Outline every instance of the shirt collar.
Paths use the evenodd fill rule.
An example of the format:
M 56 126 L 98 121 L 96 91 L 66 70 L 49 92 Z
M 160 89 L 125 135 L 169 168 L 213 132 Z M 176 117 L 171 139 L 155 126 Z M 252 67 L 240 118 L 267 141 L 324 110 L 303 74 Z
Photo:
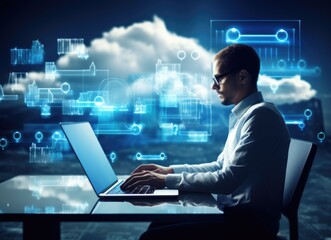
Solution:
M 257 103 L 263 102 L 263 97 L 261 92 L 259 91 L 257 91 L 248 96 L 237 104 L 231 111 L 236 117 L 238 120 L 248 109 L 248 108 Z

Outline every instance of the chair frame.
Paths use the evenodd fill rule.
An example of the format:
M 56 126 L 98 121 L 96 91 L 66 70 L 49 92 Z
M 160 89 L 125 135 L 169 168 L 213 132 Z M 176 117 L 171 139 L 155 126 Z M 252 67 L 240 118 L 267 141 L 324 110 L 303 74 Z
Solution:
M 286 169 L 286 174 L 284 187 L 284 191 L 282 213 L 288 220 L 289 226 L 290 240 L 299 240 L 298 217 L 298 210 L 302 195 L 316 154 L 317 150 L 317 144 L 310 142 L 292 138 L 290 143 L 288 161 Z M 296 174 L 295 170 L 301 171 Z M 293 147 L 296 152 L 293 152 Z

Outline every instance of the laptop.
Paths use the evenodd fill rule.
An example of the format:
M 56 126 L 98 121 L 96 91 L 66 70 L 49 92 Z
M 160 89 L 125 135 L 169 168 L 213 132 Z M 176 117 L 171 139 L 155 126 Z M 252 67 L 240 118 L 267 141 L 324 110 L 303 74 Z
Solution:
M 125 192 L 120 189 L 120 185 L 125 181 L 122 179 L 120 180 L 115 173 L 100 144 L 89 122 L 60 122 L 60 126 L 72 148 L 89 180 L 96 194 L 101 198 L 125 198 L 168 197 L 177 197 L 180 192 L 176 189 L 155 189 L 147 185 L 137 187 L 137 188 L 129 192 Z

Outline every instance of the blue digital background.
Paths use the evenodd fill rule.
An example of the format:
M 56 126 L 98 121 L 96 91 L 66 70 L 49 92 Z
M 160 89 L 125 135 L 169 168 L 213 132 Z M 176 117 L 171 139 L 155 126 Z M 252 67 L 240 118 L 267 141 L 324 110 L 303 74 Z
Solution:
M 328 191 L 322 194 L 330 195 L 329 155 L 331 127 L 331 85 L 328 80 L 331 73 L 329 61 L 331 36 L 329 29 L 330 19 L 327 1 L 264 1 L 260 0 L 246 1 L 241 0 L 227 1 L 220 0 L 192 1 L 77 1 L 29 1 L 5 0 L 0 3 L 1 26 L 2 36 L 0 42 L 0 82 L 5 94 L 0 101 L 0 166 L 1 180 L 20 174 L 32 173 L 63 174 L 83 173 L 70 153 L 70 149 L 62 137 L 60 129 L 55 127 L 59 121 L 74 121 L 89 120 L 93 125 L 107 156 L 119 173 L 128 174 L 140 163 L 152 161 L 165 164 L 206 162 L 214 160 L 222 147 L 227 133 L 227 115 L 230 108 L 222 107 L 214 93 L 208 88 L 211 83 L 209 52 L 222 46 L 222 41 L 215 45 L 213 27 L 220 30 L 230 27 L 243 27 L 252 32 L 263 32 L 259 24 L 250 25 L 250 21 L 257 23 L 270 21 L 300 24 L 300 33 L 296 32 L 295 37 L 300 43 L 300 56 L 311 69 L 318 67 L 320 74 L 302 75 L 303 92 L 298 88 L 292 88 L 294 95 L 286 94 L 279 88 L 273 95 L 271 86 L 259 86 L 270 91 L 271 100 L 275 100 L 288 121 L 304 121 L 304 128 L 300 123 L 288 125 L 292 136 L 316 142 L 321 150 L 327 150 L 320 161 L 322 170 L 312 177 L 321 176 Z M 93 99 L 92 106 L 107 99 L 117 103 L 116 114 L 93 114 L 93 108 L 72 108 L 78 111 L 84 111 L 83 115 L 63 115 L 62 100 L 64 95 L 69 99 Z M 54 99 L 54 104 L 42 104 L 18 89 L 11 91 L 8 82 L 13 72 L 24 78 L 24 72 L 40 73 L 31 76 L 36 82 L 44 99 Z M 177 85 L 167 86 L 164 94 L 150 89 L 155 82 L 158 58 L 165 64 L 160 66 L 176 69 L 180 63 L 180 71 L 173 71 L 183 80 Z M 63 54 L 59 55 L 58 39 L 82 39 L 89 50 L 89 58 L 65 58 Z M 36 39 L 43 45 L 43 59 L 31 57 L 29 51 L 22 50 L 21 62 L 12 62 L 11 49 L 30 49 Z M 51 70 L 53 61 L 64 73 L 56 86 L 55 81 L 43 82 L 39 74 L 45 72 L 45 61 Z M 107 77 L 113 81 L 104 81 L 102 87 L 108 89 L 116 89 L 116 95 L 104 95 L 94 92 Z M 91 84 L 93 77 L 89 76 L 92 61 L 95 65 L 98 83 Z M 39 147 L 52 158 L 34 158 L 32 153 L 40 151 Z M 140 89 L 139 94 L 125 92 L 122 84 Z M 320 224 L 328 221 L 321 212 L 314 213 Z M 212 25 L 211 20 L 232 22 L 228 25 Z M 196 104 L 195 99 L 204 99 L 209 104 Z M 197 90 L 201 82 L 207 91 L 202 93 Z M 184 87 L 181 83 L 192 83 L 191 79 L 197 86 Z M 79 77 L 70 76 L 73 69 L 78 71 Z M 103 134 L 111 130 L 118 130 L 118 134 Z M 103 128 L 109 122 L 122 123 Z M 132 85 L 138 79 L 143 79 L 140 85 Z M 112 44 L 103 45 L 105 38 Z M 172 92 L 175 87 L 183 92 Z M 182 107 L 171 107 L 180 102 Z M 261 48 L 261 54 L 270 53 Z M 191 130 L 185 133 L 183 126 Z M 30 88 L 35 88 L 30 80 Z M 283 92 L 282 101 L 278 98 Z M 142 100 L 143 105 L 135 104 Z M 192 99 L 192 94 L 199 95 Z

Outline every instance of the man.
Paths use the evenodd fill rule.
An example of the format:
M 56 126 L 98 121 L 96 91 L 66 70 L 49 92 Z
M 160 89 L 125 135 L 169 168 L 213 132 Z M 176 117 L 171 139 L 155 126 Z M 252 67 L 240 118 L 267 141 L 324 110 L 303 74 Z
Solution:
M 282 116 L 274 105 L 263 101 L 262 95 L 256 87 L 260 69 L 260 59 L 253 48 L 244 44 L 234 44 L 226 47 L 215 55 L 213 65 L 213 80 L 212 89 L 215 90 L 220 100 L 223 105 L 235 105 L 229 117 L 229 133 L 223 150 L 215 162 L 191 165 L 186 164 L 180 165 L 172 165 L 168 167 L 152 164 L 140 165 L 123 184 L 121 189 L 130 189 L 138 185 L 148 184 L 160 188 L 176 188 L 182 191 L 207 192 L 217 194 L 217 199 L 224 212 L 224 218 L 221 222 L 195 223 L 184 223 L 161 225 L 149 229 L 142 237 L 149 239 L 173 238 L 180 235 L 184 237 L 193 236 L 200 236 L 201 233 L 220 236 L 220 239 L 239 239 L 243 236 L 247 239 L 275 239 L 279 228 L 279 222 L 281 215 L 282 198 L 288 150 L 290 139 L 288 131 Z

